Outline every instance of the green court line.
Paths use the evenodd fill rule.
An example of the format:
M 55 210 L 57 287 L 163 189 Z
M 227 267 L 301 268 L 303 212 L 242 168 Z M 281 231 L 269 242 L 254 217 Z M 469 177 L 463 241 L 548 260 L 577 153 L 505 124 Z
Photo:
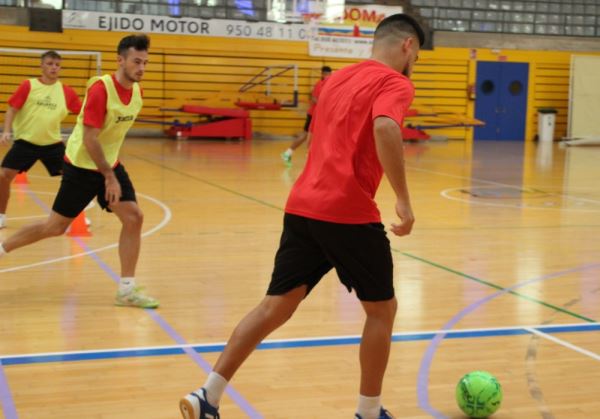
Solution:
M 473 276 L 453 269 L 417 256 L 394 249 L 392 251 L 433 266 L 437 268 L 454 274 L 464 278 L 469 279 L 478 283 L 505 292 L 506 288 L 485 280 Z M 596 320 L 584 316 L 554 305 L 512 290 L 506 292 L 510 294 L 541 305 L 587 322 L 596 323 Z
M 132 156 L 138 159 L 153 165 L 158 166 L 164 169 L 189 178 L 213 187 L 240 197 L 241 197 L 268 207 L 282 211 L 284 211 L 283 208 L 270 203 L 259 199 L 249 195 L 244 194 L 234 190 L 187 173 L 173 168 L 164 164 L 155 162 L 146 158 L 144 158 L 134 154 L 128 153 Z
M 284 209 L 280 207 L 256 198 L 198 177 L 178 170 L 164 164 L 147 159 L 131 153 L 135 158 L 170 171 L 224 191 L 260 204 L 277 210 L 284 211 Z M 507 290 L 504 287 L 464 273 L 445 266 L 411 254 L 392 248 L 393 252 L 401 254 L 405 256 L 445 271 L 473 281 L 486 286 L 502 291 Z M 546 302 L 537 299 L 515 291 L 508 291 L 507 293 L 541 305 L 587 322 L 596 323 L 596 321 L 592 319 Z

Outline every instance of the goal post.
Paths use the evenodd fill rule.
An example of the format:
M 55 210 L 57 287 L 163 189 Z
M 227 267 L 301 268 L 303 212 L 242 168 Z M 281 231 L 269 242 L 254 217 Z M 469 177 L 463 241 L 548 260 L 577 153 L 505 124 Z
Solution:
M 8 106 L 7 101 L 25 79 L 38 78 L 41 73 L 40 67 L 41 55 L 51 49 L 4 48 L 0 46 L 0 125 L 4 120 L 4 114 Z M 84 95 L 87 81 L 93 76 L 101 75 L 102 63 L 102 55 L 99 51 L 54 50 L 61 56 L 61 63 L 60 80 L 74 89 L 82 100 Z M 68 125 L 72 125 L 74 121 L 74 116 L 70 116 L 64 121 Z

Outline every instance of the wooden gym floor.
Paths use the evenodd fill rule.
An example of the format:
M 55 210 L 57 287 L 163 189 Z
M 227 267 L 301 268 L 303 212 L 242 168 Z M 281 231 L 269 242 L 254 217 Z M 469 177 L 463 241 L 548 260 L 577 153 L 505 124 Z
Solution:
M 85 212 L 92 222 L 92 237 L 59 237 L 18 250 L 0 260 L 0 405 L 5 418 L 74 418 L 177 419 L 179 397 L 201 385 L 237 321 L 264 296 L 279 238 L 286 196 L 305 161 L 304 150 L 295 154 L 293 168 L 285 168 L 278 156 L 288 144 L 280 141 L 223 142 L 132 139 L 127 141 L 121 157 L 135 184 L 145 216 L 144 237 L 137 278 L 163 305 L 155 312 L 112 306 L 119 270 L 117 249 L 118 220 L 95 206 Z M 504 387 L 504 402 L 496 418 L 600 418 L 600 325 L 600 190 L 600 147 L 562 148 L 558 145 L 481 142 L 450 142 L 406 145 L 410 189 L 417 221 L 412 236 L 393 239 L 396 290 L 399 302 L 393 347 L 383 397 L 385 406 L 399 418 L 462 417 L 454 401 L 454 388 L 461 375 L 480 368 L 496 375 Z M 351 418 L 356 405 L 358 377 L 358 339 L 364 318 L 359 306 L 330 273 L 303 304 L 294 318 L 257 350 L 239 372 L 221 406 L 222 418 Z M 0 239 L 47 213 L 59 182 L 46 176 L 42 166 L 36 165 L 29 174 L 29 185 L 14 185 L 9 210 L 9 228 L 0 231 Z M 386 225 L 394 221 L 392 192 L 385 178 L 377 198 Z

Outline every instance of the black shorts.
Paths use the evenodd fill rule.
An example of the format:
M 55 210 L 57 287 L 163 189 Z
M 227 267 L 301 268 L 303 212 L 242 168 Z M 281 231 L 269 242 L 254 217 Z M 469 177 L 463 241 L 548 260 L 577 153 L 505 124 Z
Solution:
M 102 208 L 110 212 L 105 196 L 105 178 L 100 172 L 79 168 L 63 161 L 63 175 L 60 188 L 54 202 L 52 210 L 65 217 L 74 218 L 96 197 L 98 202 Z M 136 197 L 134 188 L 124 167 L 119 163 L 113 170 L 121 186 L 122 194 L 120 201 L 136 201 Z
M 24 140 L 15 140 L 2 162 L 1 167 L 16 170 L 20 173 L 28 171 L 35 163 L 38 159 L 42 162 L 51 176 L 57 176 L 62 174 L 62 170 L 65 151 L 65 145 L 61 142 L 43 146 L 34 144 Z
M 308 114 L 307 113 L 306 122 L 305 120 L 304 130 L 305 132 L 309 132 L 310 125 L 312 120 L 312 115 Z
M 302 285 L 308 285 L 307 295 L 326 273 L 335 268 L 341 281 L 350 291 L 354 289 L 360 301 L 385 301 L 394 297 L 393 276 L 393 264 L 389 240 L 381 223 L 363 224 L 342 224 L 320 221 L 286 213 L 284 217 L 284 226 L 279 248 L 275 258 L 275 265 L 267 295 L 282 295 Z

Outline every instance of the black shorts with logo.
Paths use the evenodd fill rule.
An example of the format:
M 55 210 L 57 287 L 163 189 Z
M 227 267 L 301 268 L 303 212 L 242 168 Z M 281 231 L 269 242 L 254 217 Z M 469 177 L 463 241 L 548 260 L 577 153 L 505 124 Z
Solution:
M 105 196 L 105 178 L 100 172 L 77 167 L 67 162 L 63 162 L 63 175 L 60 188 L 54 202 L 52 210 L 65 217 L 74 218 L 96 197 L 98 202 L 102 208 L 110 212 Z M 132 183 L 123 165 L 119 163 L 113 170 L 120 184 L 122 193 L 120 201 L 136 201 L 136 194 Z
M 393 264 L 389 240 L 381 223 L 361 224 L 340 224 L 316 220 L 286 213 L 284 217 L 284 226 L 279 248 L 275 258 L 275 265 L 267 295 L 282 295 L 302 285 L 308 285 L 307 295 L 326 273 L 335 268 L 340 280 L 350 291 L 354 289 L 360 301 L 384 301 L 394 297 L 393 276 Z
M 26 172 L 34 165 L 36 161 L 40 160 L 46 168 L 51 177 L 61 175 L 65 151 L 65 145 L 61 142 L 48 145 L 37 145 L 20 139 L 15 141 L 3 159 L 1 167 L 16 170 L 19 172 Z

